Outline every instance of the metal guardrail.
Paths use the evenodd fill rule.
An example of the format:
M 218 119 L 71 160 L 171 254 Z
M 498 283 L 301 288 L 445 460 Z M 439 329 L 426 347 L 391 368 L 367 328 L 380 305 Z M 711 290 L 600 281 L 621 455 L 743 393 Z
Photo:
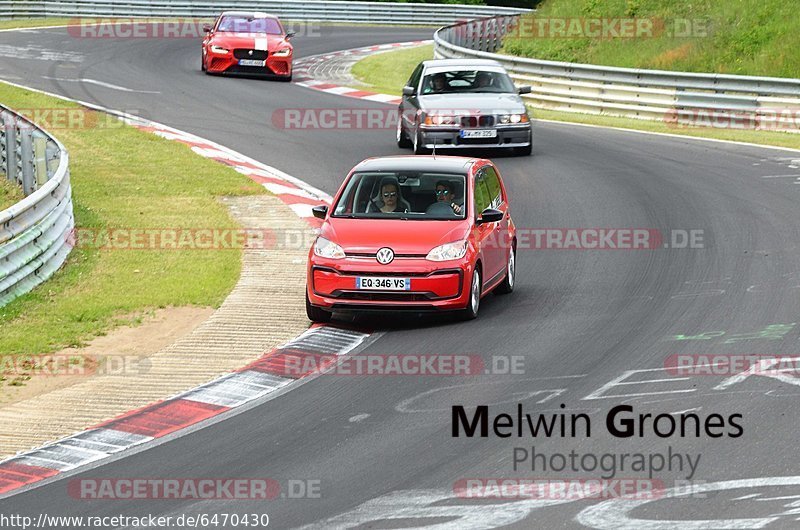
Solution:
M 518 16 L 500 16 L 495 18 L 457 23 L 440 29 L 434 34 L 435 58 L 484 58 L 499 61 L 518 84 L 531 85 L 531 94 L 524 96 L 536 107 L 567 111 L 695 124 L 707 118 L 710 126 L 736 127 L 733 120 L 741 121 L 740 125 L 752 125 L 796 132 L 800 129 L 800 79 L 636 69 L 540 60 L 497 54 L 503 38 L 518 27 Z
M 26 198 L 0 213 L 0 308 L 45 281 L 62 265 L 72 248 L 70 238 L 74 225 L 67 151 L 58 140 L 25 118 L 0 105 L 1 124 L 0 129 L 0 178 L 6 178 L 22 187 Z
M 0 18 L 61 17 L 166 17 L 211 18 L 226 10 L 265 11 L 290 20 L 305 20 L 339 22 L 411 25 L 434 25 L 451 24 L 457 21 L 498 15 L 519 14 L 529 10 L 504 7 L 449 4 L 425 4 L 366 2 L 279 0 L 235 0 L 227 1 L 169 0 L 118 0 L 14 1 L 2 0 L 0 4 Z

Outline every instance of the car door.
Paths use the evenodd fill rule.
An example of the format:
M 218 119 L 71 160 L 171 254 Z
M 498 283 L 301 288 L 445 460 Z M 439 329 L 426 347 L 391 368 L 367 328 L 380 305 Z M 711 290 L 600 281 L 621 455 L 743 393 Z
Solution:
M 497 236 L 497 222 L 477 224 L 482 211 L 492 206 L 492 197 L 486 182 L 487 174 L 485 168 L 481 168 L 476 174 L 474 181 L 473 194 L 475 223 L 475 234 L 483 269 L 483 283 L 484 287 L 494 280 L 503 269 L 505 264 L 501 261 Z
M 412 86 L 415 90 L 414 94 L 410 95 L 403 95 L 399 108 L 399 112 L 405 129 L 411 139 L 416 132 L 415 119 L 419 105 L 419 86 L 424 65 L 420 62 L 415 69 L 407 82 L 406 86 Z
M 498 271 L 505 271 L 508 257 L 508 249 L 511 248 L 510 232 L 509 228 L 510 218 L 509 206 L 503 191 L 503 186 L 501 186 L 499 174 L 493 165 L 487 165 L 482 169 L 484 176 L 483 180 L 488 192 L 490 200 L 490 207 L 502 212 L 503 216 L 501 220 L 492 224 L 494 232 L 493 240 L 495 244 L 492 249 L 492 261 L 497 260 Z

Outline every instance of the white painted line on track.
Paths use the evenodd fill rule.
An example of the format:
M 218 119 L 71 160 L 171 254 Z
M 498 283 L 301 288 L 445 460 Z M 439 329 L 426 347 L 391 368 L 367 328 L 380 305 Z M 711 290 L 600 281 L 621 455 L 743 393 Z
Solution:
M 232 408 L 236 407 L 265 395 L 293 382 L 295 380 L 270 374 L 253 371 L 244 371 L 230 374 L 182 395 L 184 399 Z
M 354 89 L 349 87 L 335 87 L 323 89 L 324 92 L 331 94 L 340 95 L 344 95 L 353 92 L 358 92 Z
M 109 83 L 89 78 L 83 78 L 75 79 L 47 76 L 42 76 L 42 78 L 59 82 L 73 82 L 83 84 L 91 84 L 102 87 L 120 91 L 132 93 L 153 94 L 161 94 L 161 91 L 156 91 L 132 89 Z
M 312 199 L 316 199 L 317 197 L 310 193 L 304 190 L 275 183 L 267 183 L 263 185 L 267 190 L 276 195 L 282 195 L 287 194 Z
M 695 408 L 691 408 L 684 410 L 672 412 L 668 413 L 671 415 L 678 415 L 687 413 L 692 412 L 699 411 L 703 408 L 701 407 L 693 407 Z
M 313 217 L 312 206 L 305 204 L 292 204 L 288 205 L 294 212 L 294 213 L 300 217 L 307 218 Z

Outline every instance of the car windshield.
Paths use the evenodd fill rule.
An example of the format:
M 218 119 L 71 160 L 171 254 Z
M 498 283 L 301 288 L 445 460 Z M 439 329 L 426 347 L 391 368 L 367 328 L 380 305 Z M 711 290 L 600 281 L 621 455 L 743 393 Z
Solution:
M 218 26 L 217 30 L 223 32 L 250 33 L 278 35 L 283 34 L 283 30 L 278 20 L 274 18 L 243 17 L 241 16 L 224 16 Z
M 469 93 L 516 93 L 513 82 L 505 72 L 484 70 L 456 70 L 429 74 L 424 77 L 422 87 L 422 94 Z
M 333 217 L 342 217 L 371 219 L 448 220 L 464 219 L 466 211 L 465 204 L 465 174 L 429 172 L 399 172 L 356 172 L 349 180 L 344 191 L 333 209 Z

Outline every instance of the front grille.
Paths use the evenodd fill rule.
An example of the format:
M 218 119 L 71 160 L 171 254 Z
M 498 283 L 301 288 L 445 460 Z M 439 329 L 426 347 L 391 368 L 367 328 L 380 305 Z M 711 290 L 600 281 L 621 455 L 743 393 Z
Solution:
M 488 115 L 483 115 L 481 116 L 465 116 L 461 118 L 461 126 L 465 128 L 486 127 L 490 127 L 494 126 L 495 121 L 494 116 Z
M 264 50 L 235 49 L 234 49 L 233 53 L 235 58 L 240 59 L 264 60 L 268 57 L 268 52 Z
M 370 292 L 343 292 L 336 298 L 344 300 L 370 301 L 415 302 L 427 301 L 432 300 L 430 296 L 424 294 L 414 293 Z
M 365 304 L 349 303 L 334 303 L 332 307 L 333 311 L 358 312 L 383 312 L 390 311 L 393 313 L 406 311 L 410 313 L 433 312 L 438 312 L 442 310 L 432 305 L 400 305 L 380 306 Z
M 262 66 L 243 66 L 236 64 L 234 64 L 224 71 L 228 74 L 241 75 L 250 75 L 254 76 L 273 75 L 269 69 Z

